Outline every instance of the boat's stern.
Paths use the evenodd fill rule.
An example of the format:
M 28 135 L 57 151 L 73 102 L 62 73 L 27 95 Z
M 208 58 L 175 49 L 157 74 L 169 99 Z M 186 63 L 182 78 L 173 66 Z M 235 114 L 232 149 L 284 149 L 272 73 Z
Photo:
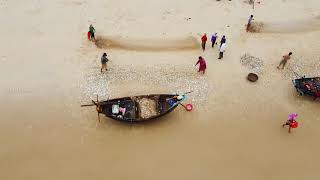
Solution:
M 301 79 L 295 79 L 293 80 L 292 81 L 292 82 L 297 91 L 300 95 L 304 95 L 304 93 L 302 90 L 301 82 L 302 84 Z

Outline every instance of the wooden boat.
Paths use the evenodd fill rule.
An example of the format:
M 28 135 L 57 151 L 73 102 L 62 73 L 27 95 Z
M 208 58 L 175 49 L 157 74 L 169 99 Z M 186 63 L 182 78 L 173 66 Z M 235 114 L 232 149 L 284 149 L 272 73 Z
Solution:
M 108 117 L 119 121 L 134 122 L 140 122 L 149 120 L 157 118 L 165 115 L 173 111 L 186 97 L 186 95 L 168 94 L 155 94 L 151 95 L 146 95 L 130 97 L 126 97 L 108 100 L 99 102 L 97 97 L 97 102 L 92 100 L 93 104 L 87 105 L 81 105 L 84 106 L 91 106 L 96 105 L 96 110 L 98 111 L 98 115 L 101 113 Z
M 314 97 L 315 99 L 320 97 L 320 77 L 316 77 L 310 78 L 300 77 L 302 78 L 293 80 L 293 83 L 296 89 L 300 94 L 301 95 L 308 95 Z

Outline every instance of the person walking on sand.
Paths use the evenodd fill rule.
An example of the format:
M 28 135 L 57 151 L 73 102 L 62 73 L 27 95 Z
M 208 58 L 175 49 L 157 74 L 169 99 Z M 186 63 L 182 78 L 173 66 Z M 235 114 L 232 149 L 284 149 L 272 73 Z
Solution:
M 251 16 L 249 17 L 246 29 L 247 32 L 249 32 L 250 28 L 251 25 L 253 20 L 254 20 L 253 15 L 249 15 Z
M 110 60 L 108 60 L 106 52 L 105 54 L 104 52 L 101 58 L 101 63 L 102 67 L 101 68 L 101 73 L 103 70 L 103 68 L 106 72 L 107 70 L 107 64 L 106 63 Z
M 91 37 L 90 36 L 91 40 L 95 40 L 95 34 L 96 30 L 95 29 L 91 24 L 89 28 L 90 35 Z
M 223 43 L 220 48 L 219 51 L 219 58 L 217 59 L 222 59 L 223 57 L 223 53 L 225 52 L 226 48 L 226 43 Z
M 297 128 L 298 126 L 298 121 L 297 123 L 296 119 L 298 116 L 298 114 L 296 113 L 292 113 L 294 114 L 290 114 L 288 120 L 287 119 L 286 123 L 283 124 L 282 127 L 289 126 L 289 128 L 288 132 L 291 133 L 291 129 L 293 128 Z
M 216 43 L 217 38 L 217 36 L 218 38 L 217 33 L 214 33 L 211 38 L 212 45 L 212 49 Z
M 289 52 L 289 54 L 283 56 L 283 58 L 280 63 L 277 67 L 279 70 L 282 65 L 282 69 L 284 69 L 285 65 L 286 65 L 288 60 L 291 58 L 292 52 Z
M 198 72 L 202 71 L 204 75 L 206 68 L 206 62 L 204 58 L 200 56 L 199 57 L 198 59 L 199 59 L 195 65 L 196 67 L 199 63 L 199 68 Z
M 205 33 L 201 38 L 202 44 L 202 48 L 204 52 L 206 44 L 207 38 L 207 34 Z
M 223 37 L 221 38 L 220 45 L 221 48 L 222 44 L 226 43 L 226 38 L 224 34 Z

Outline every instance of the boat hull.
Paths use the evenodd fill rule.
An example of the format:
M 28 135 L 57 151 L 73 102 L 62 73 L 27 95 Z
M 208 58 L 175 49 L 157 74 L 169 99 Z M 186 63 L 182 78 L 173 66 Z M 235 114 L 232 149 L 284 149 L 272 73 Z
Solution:
M 163 116 L 171 112 L 185 99 L 185 95 L 182 95 L 183 98 L 178 100 L 178 94 L 154 94 L 152 95 L 147 95 L 128 97 L 113 99 L 105 101 L 99 102 L 98 104 L 100 112 L 106 116 L 115 120 L 127 122 L 142 122 L 152 120 Z
M 294 87 L 296 88 L 297 92 L 301 95 L 308 95 L 316 98 L 320 97 L 320 77 L 314 77 L 312 78 L 302 78 L 293 80 Z

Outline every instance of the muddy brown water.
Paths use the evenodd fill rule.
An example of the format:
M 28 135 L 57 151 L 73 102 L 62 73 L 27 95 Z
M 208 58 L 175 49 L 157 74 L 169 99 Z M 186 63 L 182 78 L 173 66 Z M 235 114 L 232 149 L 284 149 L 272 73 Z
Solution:
M 185 51 L 196 50 L 200 47 L 198 42 L 196 38 L 192 37 L 190 37 L 183 39 L 139 39 L 141 40 L 135 39 L 124 39 L 112 37 L 98 37 L 95 42 L 95 44 L 98 48 L 103 49 L 119 49 L 123 50 L 140 51 L 153 51 L 157 52 L 166 51 Z

